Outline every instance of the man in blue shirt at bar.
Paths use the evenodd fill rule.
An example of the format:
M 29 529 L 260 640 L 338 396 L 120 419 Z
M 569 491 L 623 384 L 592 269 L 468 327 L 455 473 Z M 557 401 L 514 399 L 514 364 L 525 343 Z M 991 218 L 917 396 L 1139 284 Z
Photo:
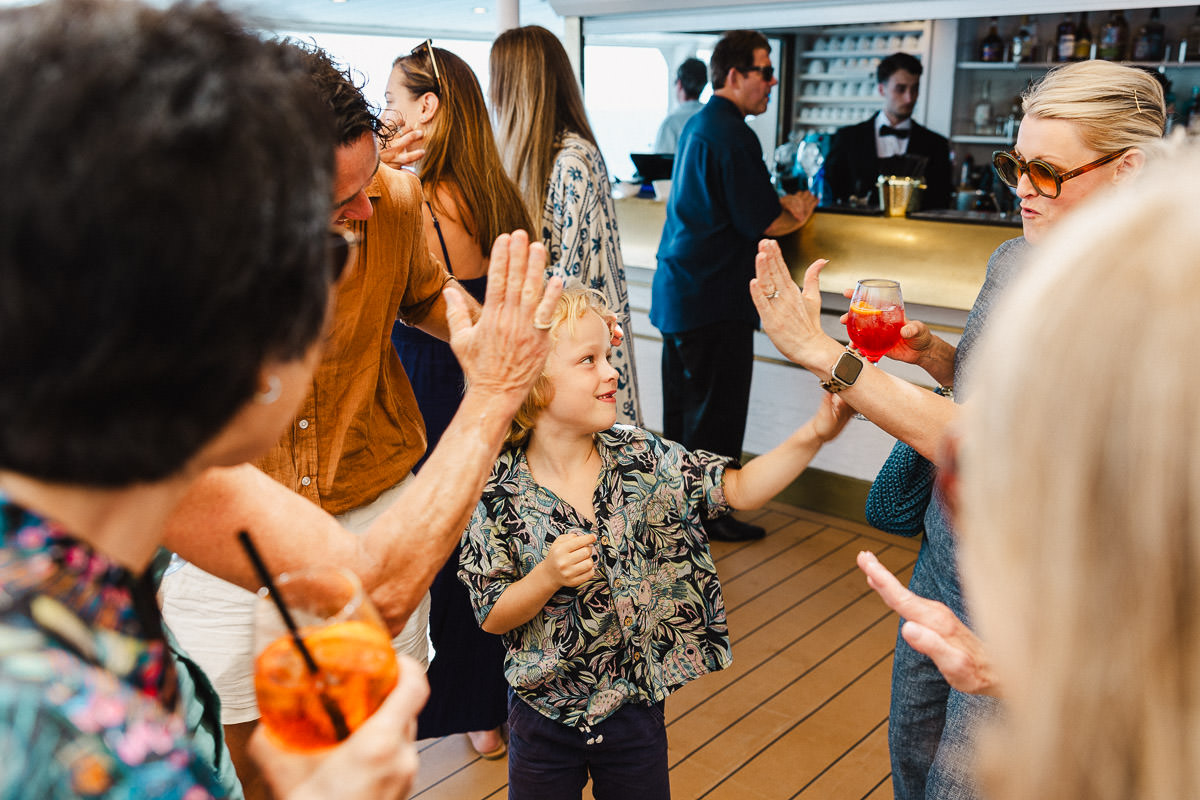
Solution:
M 740 30 L 727 32 L 716 45 L 709 66 L 714 95 L 685 125 L 677 149 L 664 229 L 657 254 L 658 266 L 653 281 L 650 319 L 663 335 L 662 370 L 665 436 L 692 450 L 701 449 L 741 459 L 753 364 L 753 334 L 759 319 L 748 291 L 759 239 L 789 234 L 803 226 L 811 216 L 817 199 L 807 191 L 779 197 L 771 183 L 758 139 L 744 118 L 766 112 L 771 90 L 776 84 L 768 40 L 758 31 Z M 742 541 L 763 537 L 763 529 L 727 516 L 704 522 L 711 540 Z

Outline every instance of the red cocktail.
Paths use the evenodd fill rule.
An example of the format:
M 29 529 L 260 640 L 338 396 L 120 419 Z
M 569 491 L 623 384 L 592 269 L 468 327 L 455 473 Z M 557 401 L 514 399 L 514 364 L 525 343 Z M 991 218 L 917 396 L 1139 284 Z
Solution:
M 866 279 L 858 282 L 850 307 L 847 322 L 847 332 L 852 343 L 870 362 L 874 363 L 901 341 L 900 332 L 905 323 L 904 307 L 898 282 L 884 279 Z

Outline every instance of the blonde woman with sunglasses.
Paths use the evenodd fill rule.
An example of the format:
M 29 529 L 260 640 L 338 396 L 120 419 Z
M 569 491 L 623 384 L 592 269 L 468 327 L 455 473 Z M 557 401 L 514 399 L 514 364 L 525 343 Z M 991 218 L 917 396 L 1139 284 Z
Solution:
M 930 459 L 937 459 L 964 397 L 963 376 L 970 370 L 970 352 L 996 301 L 1049 230 L 1080 203 L 1136 174 L 1160 142 L 1166 120 L 1160 83 L 1144 70 L 1094 60 L 1055 68 L 1023 97 L 1024 116 L 1013 152 L 997 154 L 995 164 L 999 177 L 1014 187 L 1020 203 L 1024 236 L 1003 243 L 990 257 L 986 277 L 957 348 L 932 334 L 924 323 L 909 321 L 902 332 L 905 338 L 887 355 L 923 367 L 937 384 L 958 389 L 953 401 L 886 374 L 821 331 L 818 276 L 825 261 L 816 261 L 805 274 L 803 291 L 792 281 L 777 245 L 770 240 L 761 243 L 751 293 L 770 338 L 788 358 L 815 373 L 829 391 L 837 392 L 874 423 Z M 894 662 L 889 734 L 895 798 L 961 799 L 978 797 L 972 770 L 973 733 L 978 721 L 992 715 L 994 699 L 958 692 L 940 674 L 933 661 L 910 645 L 915 631 L 906 627 L 898 637 Z M 909 589 L 916 594 L 944 604 L 961 620 L 970 624 L 958 579 L 955 537 L 941 495 L 936 491 L 925 518 L 925 535 Z M 1028 359 L 1051 357 L 1030 350 Z

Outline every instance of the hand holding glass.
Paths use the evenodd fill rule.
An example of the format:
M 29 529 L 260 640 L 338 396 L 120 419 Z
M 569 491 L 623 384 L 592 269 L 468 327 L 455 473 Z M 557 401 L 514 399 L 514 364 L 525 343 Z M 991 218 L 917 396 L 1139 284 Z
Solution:
M 851 300 L 847 322 L 847 332 L 852 343 L 871 363 L 875 363 L 902 340 L 900 332 L 905 323 L 904 308 L 899 282 L 893 280 L 881 279 L 865 279 L 858 282 Z
M 397 683 L 398 667 L 387 631 L 356 576 L 346 569 L 317 568 L 280 575 L 275 583 L 320 671 L 311 675 L 266 589 L 261 589 L 255 610 L 255 688 L 262 720 L 269 734 L 280 746 L 297 751 L 314 751 L 337 744 L 339 722 L 332 719 L 339 709 L 345 728 L 352 732 L 376 710 Z M 338 707 L 331 716 L 329 703 Z

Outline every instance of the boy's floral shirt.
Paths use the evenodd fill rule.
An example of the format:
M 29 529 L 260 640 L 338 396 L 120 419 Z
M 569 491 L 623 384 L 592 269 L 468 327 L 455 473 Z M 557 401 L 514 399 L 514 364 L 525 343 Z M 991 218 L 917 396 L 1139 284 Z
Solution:
M 175 710 L 178 686 L 163 637 L 152 585 L 63 531 L 60 527 L 16 505 L 0 493 L 0 798 L 164 798 L 168 800 L 196 800 L 223 795 L 209 768 L 192 752 L 182 719 Z
M 484 621 L 502 592 L 542 561 L 550 545 L 559 535 L 596 533 L 594 578 L 576 588 L 561 587 L 540 614 L 507 634 L 506 678 L 518 694 L 545 716 L 582 729 L 601 721 L 627 702 L 657 703 L 682 684 L 730 664 L 731 652 L 722 593 L 701 519 L 729 511 L 723 492 L 724 470 L 730 459 L 703 451 L 690 452 L 643 429 L 620 424 L 595 436 L 603 467 L 593 496 L 596 524 L 588 523 L 573 507 L 533 480 L 522 448 L 506 450 L 497 462 L 463 539 L 459 578 L 467 585 L 478 620 Z

